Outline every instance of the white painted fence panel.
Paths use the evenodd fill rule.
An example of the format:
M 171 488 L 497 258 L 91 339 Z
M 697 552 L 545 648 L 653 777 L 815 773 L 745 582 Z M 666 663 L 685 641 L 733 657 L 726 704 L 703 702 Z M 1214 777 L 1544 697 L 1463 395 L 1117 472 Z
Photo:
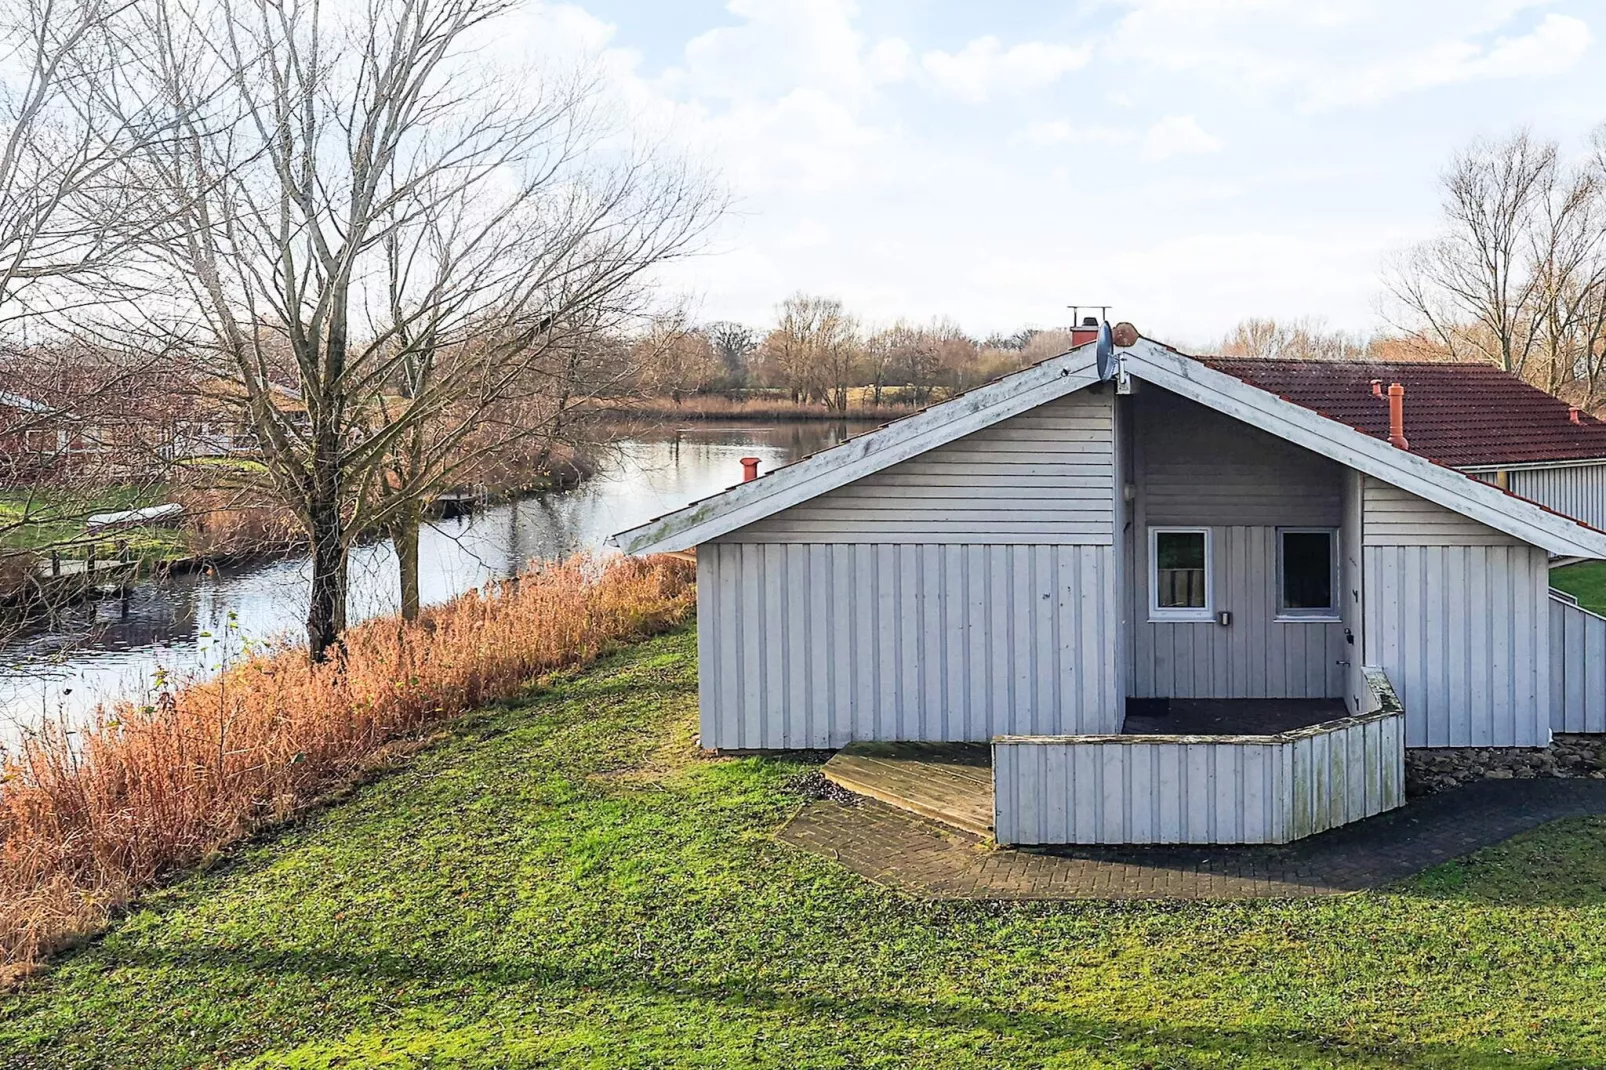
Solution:
M 1606 619 L 1567 600 L 1552 594 L 1549 600 L 1550 636 L 1551 727 L 1553 731 L 1572 733 L 1606 733 Z
M 993 741 L 995 793 L 994 835 L 1000 844 L 1230 844 L 1285 843 L 1401 806 L 1404 802 L 1404 715 L 1395 707 L 1272 736 L 1162 736 L 1000 737 Z

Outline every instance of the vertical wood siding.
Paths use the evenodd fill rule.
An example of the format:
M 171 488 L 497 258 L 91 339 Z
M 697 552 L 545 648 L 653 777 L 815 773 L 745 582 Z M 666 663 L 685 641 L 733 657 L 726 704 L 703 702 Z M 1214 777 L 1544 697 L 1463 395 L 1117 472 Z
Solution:
M 1147 389 L 1134 396 L 1134 465 L 1137 488 L 1131 544 L 1132 564 L 1126 588 L 1131 636 L 1128 673 L 1133 697 L 1216 698 L 1341 698 L 1345 692 L 1344 661 L 1348 659 L 1341 622 L 1277 621 L 1277 526 L 1339 527 L 1343 522 L 1343 468 L 1330 460 L 1163 390 Z M 1212 528 L 1214 609 L 1232 611 L 1233 623 L 1226 628 L 1211 622 L 1149 622 L 1150 576 L 1146 528 L 1159 525 L 1205 526 Z
M 1579 733 L 1606 733 L 1606 618 L 1562 599 L 1551 596 L 1549 600 L 1550 640 L 1551 728 L 1556 732 Z
M 1114 633 L 1117 608 L 1112 546 L 993 545 L 743 544 L 711 543 L 698 550 L 699 648 L 702 746 L 726 749 L 828 748 L 856 741 L 983 741 L 1007 733 L 1055 734 L 1117 731 L 1120 719 Z
M 1406 710 L 1408 747 L 1549 745 L 1551 696 L 1547 554 L 1540 548 L 1519 544 L 1514 546 L 1454 545 L 1366 545 L 1365 550 L 1365 662 L 1385 669 Z
M 1213 527 L 1215 609 L 1233 612 L 1233 624 L 1226 628 L 1212 622 L 1149 622 L 1147 540 L 1137 540 L 1137 552 L 1142 556 L 1129 585 L 1134 626 L 1132 693 L 1134 697 L 1206 698 L 1343 698 L 1346 692 L 1346 662 L 1351 657 L 1342 621 L 1278 621 L 1276 528 L 1268 526 Z
M 1404 718 L 1397 713 L 1344 720 L 1274 737 L 1111 737 L 1084 739 L 1001 739 L 994 742 L 995 835 L 1000 844 L 1044 844 L 1283 843 L 1399 806 L 1403 803 Z
M 786 510 L 721 538 L 724 543 L 1030 544 L 1109 545 L 1114 535 L 1113 393 L 1082 391 L 1046 404 Z
M 1363 664 L 1362 636 L 1364 632 L 1363 508 L 1362 504 L 1364 476 L 1353 470 L 1346 472 L 1344 482 L 1344 518 L 1340 536 L 1340 563 L 1339 588 L 1344 631 L 1343 669 L 1346 681 L 1344 696 L 1348 712 L 1355 716 L 1371 712 L 1373 699 Z
M 1510 471 L 1509 485 L 1512 492 L 1598 528 L 1606 528 L 1606 464 L 1597 464 Z

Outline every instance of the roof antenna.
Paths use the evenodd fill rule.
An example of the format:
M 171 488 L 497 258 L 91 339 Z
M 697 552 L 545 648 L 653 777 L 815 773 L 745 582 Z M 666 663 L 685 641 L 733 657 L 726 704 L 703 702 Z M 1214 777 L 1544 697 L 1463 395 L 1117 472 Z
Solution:
M 1107 315 L 1108 309 L 1113 306 L 1105 305 L 1099 305 L 1081 306 L 1074 305 L 1068 306 L 1073 313 L 1072 320 L 1073 327 L 1080 326 L 1081 313 L 1081 309 L 1086 308 L 1091 310 L 1096 308 L 1099 313 L 1099 318 L 1101 322 L 1107 319 Z
M 1082 308 L 1096 309 L 1100 312 L 1096 340 L 1096 365 L 1100 381 L 1111 381 L 1121 377 L 1121 363 L 1115 352 L 1115 343 L 1107 316 L 1109 305 L 1078 306 L 1069 306 L 1073 312 L 1073 325 L 1080 326 L 1080 312 Z

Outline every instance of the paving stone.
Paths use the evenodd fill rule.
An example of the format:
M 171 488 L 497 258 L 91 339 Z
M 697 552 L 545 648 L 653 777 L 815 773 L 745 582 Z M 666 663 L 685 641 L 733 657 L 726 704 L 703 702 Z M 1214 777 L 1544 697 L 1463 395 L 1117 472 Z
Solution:
M 1554 820 L 1606 813 L 1606 781 L 1583 779 L 1484 780 L 1410 801 L 1406 807 L 1287 845 L 1261 846 L 1068 847 L 1030 850 L 995 848 L 988 841 L 873 800 L 820 799 L 807 802 L 778 833 L 780 840 L 840 862 L 854 872 L 919 898 L 1006 900 L 1107 899 L 1226 899 L 1281 898 L 1339 894 L 1381 886 Z

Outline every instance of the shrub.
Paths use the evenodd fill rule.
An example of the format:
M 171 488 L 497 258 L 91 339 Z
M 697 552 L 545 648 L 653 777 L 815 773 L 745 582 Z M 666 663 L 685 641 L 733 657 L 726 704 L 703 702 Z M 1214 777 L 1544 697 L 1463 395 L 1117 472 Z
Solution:
M 332 789 L 352 782 L 390 753 L 471 707 L 518 694 L 535 676 L 588 663 L 607 648 L 665 630 L 687 618 L 694 604 L 694 568 L 672 558 L 598 560 L 584 556 L 544 567 L 425 612 L 412 625 L 385 618 L 349 629 L 341 659 L 315 666 L 296 648 L 252 656 L 220 676 L 163 692 L 153 704 L 118 703 L 75 733 L 58 724 L 29 735 L 0 769 L 0 963 L 18 977 L 54 948 L 105 923 L 111 912 L 176 868 L 195 863 L 228 842 L 284 819 Z

